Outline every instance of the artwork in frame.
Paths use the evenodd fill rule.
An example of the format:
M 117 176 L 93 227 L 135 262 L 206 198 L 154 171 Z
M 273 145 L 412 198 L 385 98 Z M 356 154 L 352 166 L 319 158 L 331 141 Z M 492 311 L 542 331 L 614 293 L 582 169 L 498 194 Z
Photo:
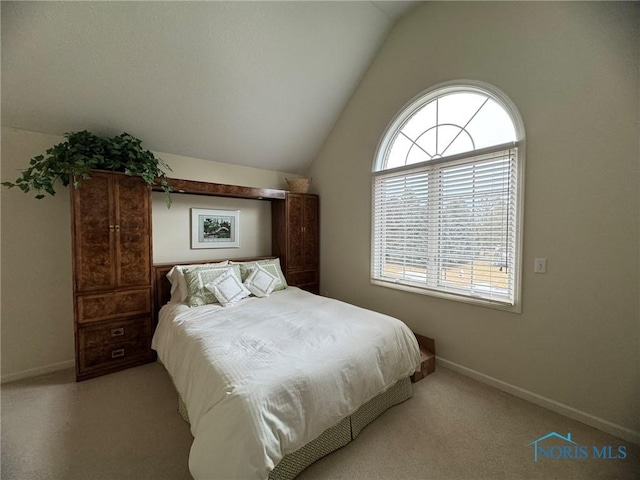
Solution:
M 191 249 L 210 248 L 239 248 L 239 223 L 240 211 L 203 209 L 191 208 Z

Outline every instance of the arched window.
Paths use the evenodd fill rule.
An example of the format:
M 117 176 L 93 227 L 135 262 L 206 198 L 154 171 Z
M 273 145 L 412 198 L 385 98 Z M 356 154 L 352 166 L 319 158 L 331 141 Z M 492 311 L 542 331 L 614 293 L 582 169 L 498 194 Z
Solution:
M 508 98 L 492 86 L 477 82 L 464 81 L 441 84 L 419 95 L 400 111 L 384 133 L 377 151 L 373 171 L 373 222 L 371 279 L 375 284 L 519 311 L 521 220 L 524 130 L 518 111 Z

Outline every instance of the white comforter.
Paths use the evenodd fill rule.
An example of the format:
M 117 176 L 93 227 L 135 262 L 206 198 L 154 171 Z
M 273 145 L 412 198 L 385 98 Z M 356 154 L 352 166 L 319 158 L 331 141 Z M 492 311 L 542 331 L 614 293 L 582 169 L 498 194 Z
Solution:
M 293 452 L 358 409 L 361 405 L 419 368 L 419 350 L 414 335 L 400 320 L 334 300 L 310 294 L 292 286 L 265 298 L 249 298 L 232 307 L 224 308 L 218 305 L 190 308 L 181 304 L 169 304 L 162 309 L 152 346 L 170 374 L 187 407 L 194 439 L 189 460 L 190 470 L 195 479 L 265 479 L 285 454 Z

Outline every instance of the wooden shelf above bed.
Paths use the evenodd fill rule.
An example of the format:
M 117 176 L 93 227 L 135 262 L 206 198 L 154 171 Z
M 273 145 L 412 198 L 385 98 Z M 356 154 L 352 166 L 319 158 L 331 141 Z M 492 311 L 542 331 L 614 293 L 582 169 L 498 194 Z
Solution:
M 173 189 L 173 193 L 179 193 L 201 195 L 229 197 L 249 199 L 266 200 L 285 200 L 287 191 L 283 190 L 249 187 L 187 180 L 171 178 L 167 178 L 167 182 Z M 153 187 L 153 191 L 163 191 L 158 182 Z

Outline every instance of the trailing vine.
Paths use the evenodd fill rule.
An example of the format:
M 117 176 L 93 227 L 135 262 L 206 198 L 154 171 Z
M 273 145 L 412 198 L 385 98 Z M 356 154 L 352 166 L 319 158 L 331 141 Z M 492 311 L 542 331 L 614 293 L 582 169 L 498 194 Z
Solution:
M 166 195 L 167 207 L 171 206 L 171 194 L 172 188 L 168 185 L 166 171 L 171 171 L 170 167 L 148 150 L 143 148 L 140 140 L 126 133 L 109 138 L 103 138 L 85 130 L 65 134 L 66 141 L 52 147 L 47 150 L 45 155 L 39 155 L 31 159 L 29 165 L 14 182 L 1 182 L 8 188 L 16 187 L 26 193 L 32 191 L 36 192 L 35 198 L 41 199 L 48 195 L 56 195 L 55 185 L 60 182 L 65 187 L 71 184 L 76 188 L 80 187 L 83 180 L 91 179 L 91 170 L 104 170 L 124 173 L 128 175 L 141 177 L 146 183 L 153 186 L 158 181 Z

